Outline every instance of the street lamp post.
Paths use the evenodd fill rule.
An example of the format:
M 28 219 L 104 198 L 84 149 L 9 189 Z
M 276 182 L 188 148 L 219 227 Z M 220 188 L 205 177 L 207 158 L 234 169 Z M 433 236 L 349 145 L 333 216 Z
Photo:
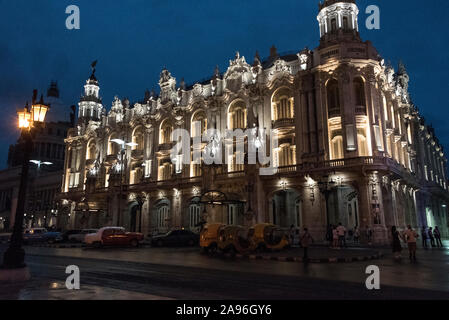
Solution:
M 125 167 L 124 164 L 124 156 L 126 152 L 126 147 L 128 146 L 132 147 L 138 145 L 135 143 L 128 143 L 123 140 L 119 139 L 110 140 L 120 146 L 120 162 L 121 160 L 120 167 L 120 177 L 119 194 L 118 209 L 117 222 L 117 226 L 121 225 L 120 224 L 121 209 L 121 205 L 123 189 L 123 172 Z
M 333 187 L 336 185 L 336 182 L 332 180 L 330 182 L 328 176 L 324 176 L 322 181 L 319 181 L 318 184 L 320 192 L 324 195 L 326 204 L 326 221 L 327 225 L 330 225 L 330 220 L 329 203 L 329 199 L 332 192 Z
M 23 235 L 23 230 L 24 212 L 26 200 L 27 186 L 30 160 L 33 147 L 34 126 L 43 124 L 46 114 L 50 106 L 45 105 L 42 96 L 40 102 L 33 104 L 30 111 L 27 105 L 22 111 L 18 111 L 18 125 L 21 130 L 21 134 L 20 141 L 23 147 L 23 160 L 18 199 L 12 236 L 11 235 L 10 245 L 4 254 L 3 265 L 2 264 L 3 269 L 21 269 L 26 267 L 24 260 L 25 256 L 25 252 L 22 247 Z

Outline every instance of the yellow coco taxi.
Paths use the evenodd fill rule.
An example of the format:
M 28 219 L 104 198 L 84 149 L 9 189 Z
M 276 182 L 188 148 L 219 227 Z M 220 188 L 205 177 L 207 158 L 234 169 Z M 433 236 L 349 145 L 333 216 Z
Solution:
M 256 251 L 277 250 L 281 250 L 289 245 L 288 237 L 283 230 L 276 226 L 271 224 L 266 223 L 264 224 L 258 224 L 249 229 L 249 238 L 251 245 L 251 250 Z
M 218 244 L 219 238 L 219 234 L 220 230 L 224 228 L 226 226 L 224 224 L 216 223 L 214 224 L 209 224 L 205 225 L 200 235 L 200 246 L 204 252 L 209 253 L 213 253 L 217 251 Z
M 224 252 L 228 252 L 233 254 L 238 253 L 242 254 L 246 253 L 250 251 L 250 243 L 248 239 L 248 229 L 241 226 L 226 226 L 219 231 L 219 236 L 218 249 Z

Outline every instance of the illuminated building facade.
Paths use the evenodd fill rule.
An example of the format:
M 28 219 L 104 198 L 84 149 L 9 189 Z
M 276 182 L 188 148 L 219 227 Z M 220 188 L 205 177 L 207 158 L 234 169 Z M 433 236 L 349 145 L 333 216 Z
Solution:
M 115 99 L 109 112 L 104 108 L 99 93 L 100 87 L 94 71 L 85 86 L 85 93 L 79 104 L 79 119 L 66 140 L 66 155 L 61 202 L 64 209 L 59 223 L 65 228 L 99 227 L 106 225 L 121 225 L 130 230 L 149 234 L 163 232 L 173 228 L 195 229 L 201 220 L 231 224 L 251 225 L 257 222 L 272 222 L 286 229 L 291 226 L 306 227 L 319 239 L 323 239 L 328 224 L 343 223 L 348 229 L 372 227 L 375 243 L 387 243 L 392 225 L 402 228 L 409 224 L 416 228 L 427 225 L 438 226 L 447 235 L 447 205 L 449 201 L 446 172 L 446 156 L 432 129 L 427 125 L 409 98 L 408 89 L 409 75 L 401 63 L 397 71 L 386 65 L 372 44 L 361 40 L 358 30 L 358 9 L 354 1 L 327 1 L 319 6 L 320 45 L 314 50 L 304 49 L 294 53 L 279 55 L 273 46 L 269 58 L 262 60 L 257 53 L 251 65 L 238 52 L 223 75 L 217 69 L 209 80 L 188 87 L 182 80 L 179 84 L 168 70 L 163 70 L 159 80 L 160 94 L 147 93 L 143 101 L 132 105 L 128 100 Z M 174 145 L 172 135 L 175 129 L 187 129 L 193 139 L 211 128 L 216 130 L 260 128 L 273 130 L 278 136 L 278 145 L 273 151 L 264 136 L 264 147 L 278 168 L 274 175 L 259 175 L 260 164 L 240 164 L 235 160 L 240 156 L 247 160 L 247 139 L 244 154 L 231 153 L 224 165 L 206 165 L 200 162 L 187 165 L 169 155 Z M 195 149 L 181 151 L 192 156 Z M 208 147 L 207 141 L 200 148 Z

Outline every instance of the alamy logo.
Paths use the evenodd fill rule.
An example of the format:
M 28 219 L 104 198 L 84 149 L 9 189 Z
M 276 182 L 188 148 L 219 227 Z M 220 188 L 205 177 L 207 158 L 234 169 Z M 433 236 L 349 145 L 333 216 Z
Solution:
M 366 8 L 366 12 L 365 13 L 369 15 L 367 19 L 366 20 L 366 28 L 369 30 L 374 30 L 372 29 L 379 30 L 380 28 L 380 10 L 378 6 L 374 5 L 371 5 Z
M 74 5 L 68 5 L 66 9 L 65 13 L 69 15 L 66 20 L 66 27 L 69 31 L 74 29 L 79 30 L 80 28 L 80 10 L 78 6 Z
M 172 141 L 176 143 L 171 152 L 171 160 L 176 168 L 181 168 L 181 165 L 200 164 L 211 165 L 232 164 L 236 165 L 253 164 L 259 163 L 261 166 L 260 171 L 260 175 L 274 175 L 277 171 L 276 151 L 278 148 L 278 137 L 276 133 L 270 130 L 256 128 L 252 128 L 244 131 L 240 129 L 220 131 L 215 129 L 208 129 L 200 136 L 191 137 L 189 131 L 182 129 L 175 129 L 172 135 Z M 192 145 L 193 141 L 193 153 L 191 156 Z M 270 155 L 267 155 L 267 150 L 270 150 Z
M 65 284 L 67 289 L 70 290 L 80 290 L 80 271 L 78 266 L 74 265 L 71 265 L 66 268 L 65 273 L 69 275 L 66 280 Z
M 367 278 L 365 283 L 368 290 L 380 290 L 380 271 L 379 267 L 374 265 L 369 265 L 366 269 L 365 273 L 369 275 L 369 277 Z

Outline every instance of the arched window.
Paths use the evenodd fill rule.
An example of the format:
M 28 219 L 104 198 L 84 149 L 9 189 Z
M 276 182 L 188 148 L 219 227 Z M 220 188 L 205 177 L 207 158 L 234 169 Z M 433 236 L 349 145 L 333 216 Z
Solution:
M 189 207 L 189 227 L 192 231 L 192 229 L 196 229 L 201 219 L 201 206 L 198 204 L 191 204 Z
M 160 135 L 160 144 L 167 144 L 172 142 L 172 137 L 173 127 L 169 121 L 167 120 L 166 120 L 161 124 Z
M 365 89 L 364 82 L 362 78 L 358 77 L 356 78 L 355 78 L 353 82 L 355 98 L 355 104 L 356 108 L 361 108 L 362 106 L 365 110 L 366 108 Z
M 247 111 L 246 106 L 244 102 L 240 100 L 237 101 L 232 103 L 229 109 L 228 114 L 228 128 L 231 130 L 238 129 L 242 129 L 242 130 L 246 129 L 247 125 Z
M 336 18 L 333 18 L 331 21 L 331 32 L 334 33 L 337 31 L 337 22 Z
M 117 134 L 113 134 L 109 137 L 108 146 L 108 155 L 115 155 L 119 154 L 120 150 L 119 149 L 119 145 L 116 143 L 111 140 L 113 140 L 118 138 Z
M 168 205 L 166 204 L 162 204 L 164 205 L 159 206 L 157 210 L 157 227 L 160 229 L 164 229 L 168 227 L 168 222 L 170 211 L 170 209 Z
M 142 127 L 140 127 L 136 129 L 132 138 L 133 145 L 132 149 L 135 150 L 143 150 L 144 148 L 144 132 Z
M 337 79 L 333 79 L 328 82 L 327 87 L 327 94 L 328 110 L 329 118 L 340 116 L 340 104 L 339 87 Z
M 89 143 L 88 147 L 87 158 L 87 160 L 95 160 L 97 157 L 97 151 L 96 144 L 94 140 L 93 140 Z
M 343 143 L 343 139 L 341 135 L 338 135 L 334 137 L 331 142 L 331 148 L 332 160 L 335 160 L 344 158 Z
M 192 118 L 191 129 L 192 138 L 193 137 L 199 137 L 203 135 L 207 129 L 207 119 L 206 115 L 204 111 L 200 110 L 195 113 Z
M 287 88 L 282 88 L 277 90 L 272 99 L 272 118 L 274 121 L 282 119 L 289 119 L 294 118 L 294 99 L 289 89 Z
M 357 135 L 358 145 L 358 152 L 360 157 L 365 157 L 369 156 L 367 141 L 366 137 L 365 137 L 364 133 L 360 132 L 359 131 Z
M 170 158 L 159 159 L 158 181 L 163 181 L 170 180 L 172 176 L 173 166 L 172 161 L 171 163 Z
M 278 166 L 283 167 L 292 165 L 296 164 L 296 156 L 295 152 L 296 148 L 289 143 L 285 143 L 287 144 L 283 144 L 278 148 L 277 157 L 277 162 Z
M 344 16 L 346 17 L 343 17 L 343 28 L 345 31 L 349 30 L 349 22 L 348 17 Z

